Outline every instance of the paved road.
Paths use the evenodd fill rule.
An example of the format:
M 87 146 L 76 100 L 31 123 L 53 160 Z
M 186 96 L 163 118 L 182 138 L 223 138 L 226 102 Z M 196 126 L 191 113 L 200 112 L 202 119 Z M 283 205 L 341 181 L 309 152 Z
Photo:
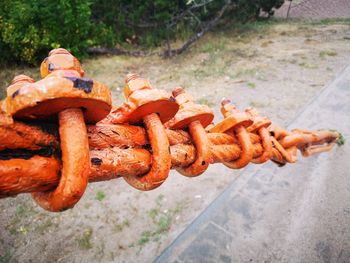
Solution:
M 348 142 L 342 147 L 338 147 L 332 152 L 301 160 L 296 164 L 279 168 L 271 163 L 260 166 L 250 166 L 233 182 L 226 189 L 154 262 L 269 262 L 350 262 L 350 151 Z M 324 128 L 334 128 L 342 132 L 346 137 L 350 139 L 350 64 L 339 74 L 337 78 L 324 89 L 301 113 L 292 123 L 289 128 L 303 127 L 315 129 Z

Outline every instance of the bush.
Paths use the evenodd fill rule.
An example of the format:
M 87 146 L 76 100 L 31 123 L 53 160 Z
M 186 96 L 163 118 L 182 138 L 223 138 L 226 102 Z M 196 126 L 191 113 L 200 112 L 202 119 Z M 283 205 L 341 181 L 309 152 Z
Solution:
M 189 32 L 194 31 L 208 21 L 212 19 L 228 0 L 217 0 L 213 1 L 203 0 L 178 0 L 174 1 L 160 0 L 149 1 L 127 0 L 96 0 L 93 4 L 92 13 L 93 19 L 104 23 L 112 27 L 119 43 L 127 43 L 150 46 L 160 45 L 164 40 L 176 38 L 182 35 L 182 32 Z M 279 8 L 284 2 L 284 0 L 232 0 L 232 3 L 236 5 L 236 8 L 226 14 L 225 19 L 242 22 L 256 18 L 262 10 L 271 16 L 273 13 L 273 8 Z M 185 12 L 189 10 L 192 12 Z
M 163 0 L 52 0 L 0 0 L 0 62 L 25 62 L 34 64 L 46 56 L 49 50 L 59 47 L 65 47 L 79 57 L 85 56 L 87 47 L 96 46 L 110 47 L 117 43 L 122 44 L 126 43 L 134 45 L 139 45 L 147 47 L 158 46 L 171 39 L 187 36 L 200 28 L 214 17 L 228 0 L 177 0 L 171 1 Z M 285 0 L 231 0 L 235 7 L 225 15 L 223 19 L 242 22 L 256 18 L 262 10 L 272 15 L 273 9 L 282 5 Z
M 174 16 L 182 12 L 187 7 L 185 0 L 170 1 L 164 0 L 145 1 L 133 0 L 97 0 L 93 2 L 92 11 L 92 17 L 94 21 L 99 21 L 112 27 L 119 43 L 139 44 L 145 46 L 155 46 L 168 37 L 169 27 L 169 23 Z
M 23 0 L 16 0 L 12 1 L 5 1 L 0 4 L 0 48 L 3 50 L 1 59 L 3 62 L 15 59 L 17 61 L 22 61 L 33 64 L 47 55 L 48 51 L 54 48 L 61 47 L 65 47 L 76 55 L 81 56 L 85 54 L 86 47 L 97 44 L 102 41 L 106 42 L 106 39 L 110 38 L 110 31 L 106 26 L 99 24 L 95 27 L 90 20 L 91 11 L 90 6 L 90 2 L 85 0 L 58 0 L 54 1 L 38 0 L 33 0 L 29 1 Z M 12 56 L 3 56 L 4 51 Z M 97 37 L 102 36 L 102 38 Z
M 281 7 L 284 3 L 284 0 L 260 0 L 260 6 L 261 10 L 265 12 L 270 16 L 272 16 L 274 14 L 274 10 L 272 9 L 277 9 Z

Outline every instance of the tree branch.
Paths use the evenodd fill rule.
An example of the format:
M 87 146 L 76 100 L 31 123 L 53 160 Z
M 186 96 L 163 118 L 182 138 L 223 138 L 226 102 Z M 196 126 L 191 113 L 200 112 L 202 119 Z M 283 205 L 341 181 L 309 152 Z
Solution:
M 195 42 L 199 39 L 206 33 L 209 31 L 218 24 L 220 20 L 226 11 L 234 8 L 236 4 L 233 4 L 231 0 L 228 0 L 225 5 L 224 5 L 213 19 L 209 22 L 198 32 L 194 34 L 185 42 L 181 48 L 175 49 L 168 49 L 161 53 L 161 56 L 166 57 L 170 57 L 181 54 L 182 53 L 187 49 Z
M 206 33 L 216 26 L 226 11 L 231 10 L 236 7 L 236 4 L 232 3 L 232 0 L 227 0 L 224 6 L 220 9 L 215 17 L 204 26 L 200 25 L 200 30 L 191 36 L 180 48 L 176 49 L 171 49 L 169 38 L 167 35 L 166 46 L 166 50 L 158 54 L 163 57 L 172 57 L 178 55 L 182 53 L 186 50 L 195 42 L 199 39 Z M 118 48 L 96 47 L 91 47 L 87 49 L 88 54 L 105 55 L 127 55 L 131 56 L 140 57 L 147 56 L 155 54 L 154 52 L 150 52 L 139 50 L 135 50 L 129 51 Z M 214 0 L 209 0 L 199 4 L 195 4 L 177 16 L 173 17 L 171 21 L 167 25 L 168 30 L 170 30 L 170 27 L 176 24 L 178 20 L 182 18 L 187 14 L 194 15 L 191 10 L 204 6 L 208 4 Z M 148 25 L 142 23 L 142 27 L 147 27 Z M 149 24 L 150 28 L 155 25 Z

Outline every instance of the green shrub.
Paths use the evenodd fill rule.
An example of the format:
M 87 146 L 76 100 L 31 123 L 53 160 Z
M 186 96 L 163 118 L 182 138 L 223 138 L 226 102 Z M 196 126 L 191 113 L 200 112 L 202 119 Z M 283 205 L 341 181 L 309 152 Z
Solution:
M 169 40 L 179 38 L 186 38 L 191 34 L 213 19 L 227 1 L 223 0 L 210 1 L 206 0 L 147 0 L 143 1 L 135 0 L 11 0 L 0 0 L 0 62 L 23 62 L 34 64 L 46 56 L 49 50 L 59 47 L 63 47 L 73 52 L 77 57 L 85 56 L 87 47 L 96 46 L 110 47 L 118 43 L 122 45 L 126 43 L 146 47 L 158 46 Z M 235 6 L 222 18 L 227 21 L 236 21 L 243 22 L 254 19 L 263 11 L 273 15 L 273 9 L 282 5 L 285 0 L 231 0 Z
M 169 29 L 169 24 L 174 15 L 178 14 L 186 8 L 186 1 L 182 0 L 173 1 L 161 0 L 148 1 L 130 0 L 95 0 L 92 6 L 92 16 L 94 20 L 102 22 L 112 27 L 119 43 L 140 44 L 138 45 L 153 46 L 158 45 L 160 42 L 168 37 Z
M 40 0 L 15 0 L 13 1 L 6 1 L 0 4 L 0 48 L 7 52 L 5 54 L 11 54 L 11 58 L 18 61 L 22 61 L 33 64 L 47 55 L 48 51 L 54 48 L 61 47 L 65 47 L 77 56 L 83 56 L 87 46 L 93 45 L 110 38 L 110 30 L 106 27 L 100 24 L 94 26 L 90 19 L 91 11 L 90 7 L 91 3 L 85 0 L 56 0 L 52 1 Z M 1 61 L 8 61 L 10 58 L 2 56 Z
M 274 14 L 274 8 L 278 9 L 279 8 L 284 4 L 284 0 L 260 0 L 260 6 L 261 10 L 265 12 L 270 16 Z
M 174 1 L 162 0 L 147 1 L 129 0 L 95 0 L 92 6 L 92 16 L 95 21 L 99 21 L 113 28 L 114 32 L 119 43 L 127 43 L 145 46 L 156 46 L 162 44 L 165 40 L 177 38 L 182 36 L 185 31 L 187 36 L 189 32 L 193 32 L 207 22 L 213 19 L 217 13 L 228 0 L 221 0 L 212 1 L 204 0 L 178 0 Z M 225 15 L 224 19 L 242 22 L 254 19 L 263 11 L 271 15 L 273 14 L 273 8 L 279 8 L 284 2 L 284 0 L 232 0 L 232 3 L 237 6 Z M 190 13 L 185 11 L 190 9 Z

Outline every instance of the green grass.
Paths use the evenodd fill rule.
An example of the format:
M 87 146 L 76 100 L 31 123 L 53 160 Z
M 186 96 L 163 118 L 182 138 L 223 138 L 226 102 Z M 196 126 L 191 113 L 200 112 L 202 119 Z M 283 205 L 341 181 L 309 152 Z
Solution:
M 319 67 L 315 64 L 304 62 L 302 62 L 298 64 L 299 66 L 307 69 L 316 69 Z
M 252 89 L 256 88 L 256 84 L 252 82 L 248 82 L 247 85 L 248 87 Z
M 10 222 L 4 227 L 8 230 L 11 235 L 15 235 L 19 233 L 24 235 L 28 233 L 28 229 L 31 225 L 31 223 L 25 220 L 34 214 L 34 211 L 33 206 L 25 204 L 19 204 L 16 206 L 16 210 L 14 215 Z
M 169 230 L 172 222 L 173 217 L 173 213 L 168 212 L 170 213 L 164 214 L 166 213 L 161 213 L 158 217 L 155 222 L 156 225 L 156 229 L 152 231 L 149 230 L 142 232 L 141 236 L 137 242 L 136 244 L 140 246 L 144 245 L 150 241 L 159 241 L 161 235 Z
M 245 23 L 233 23 L 231 27 L 237 33 L 238 37 L 243 38 L 248 36 L 253 33 L 257 33 L 262 34 L 266 33 L 271 27 L 277 24 L 286 23 L 286 21 L 282 19 L 276 18 L 272 18 L 268 20 L 264 19 L 259 20 Z
M 206 53 L 212 53 L 220 51 L 225 49 L 227 41 L 228 40 L 224 37 L 220 35 L 219 35 L 211 41 L 209 42 L 207 42 L 200 47 L 200 51 Z
M 114 224 L 114 225 L 112 229 L 113 232 L 116 233 L 123 231 L 123 230 L 125 227 L 129 227 L 130 225 L 130 221 L 127 219 L 123 220 L 121 223 L 117 224 L 119 223 Z
M 21 217 L 25 215 L 26 210 L 24 205 L 20 204 L 16 206 L 16 213 L 15 213 L 17 217 Z
M 323 50 L 325 51 L 321 51 L 319 54 L 319 56 L 322 58 L 326 58 L 324 57 L 330 56 L 332 57 L 337 56 L 337 52 L 330 50 Z
M 104 192 L 102 191 L 98 191 L 96 194 L 96 195 L 95 199 L 99 201 L 100 201 L 104 200 L 106 196 Z
M 306 22 L 307 23 L 311 25 L 329 25 L 341 23 L 339 24 L 345 24 L 350 25 L 350 18 L 326 18 L 328 19 L 324 19 L 312 21 Z
M 48 228 L 49 228 L 54 225 L 52 220 L 51 218 L 47 218 L 47 219 L 36 227 L 36 232 L 37 230 L 40 234 L 44 234 Z
M 140 238 L 135 242 L 130 244 L 129 247 L 133 247 L 136 245 L 141 247 L 151 241 L 155 242 L 159 241 L 162 235 L 168 232 L 173 222 L 174 218 L 177 214 L 181 212 L 184 207 L 184 203 L 178 203 L 175 208 L 169 209 L 163 209 L 163 203 L 164 195 L 160 195 L 155 199 L 156 207 L 148 211 L 148 215 L 151 219 L 153 223 L 152 229 L 149 229 L 142 232 Z
M 158 216 L 160 212 L 160 208 L 158 207 L 151 209 L 148 213 L 149 217 L 153 220 L 152 221 L 156 222 L 155 221 Z
M 91 240 L 93 232 L 92 228 L 86 228 L 80 238 L 78 238 L 78 242 L 79 248 L 84 250 L 88 250 L 92 248 L 92 245 Z
M 341 146 L 345 144 L 346 142 L 346 140 L 344 136 L 340 133 L 339 132 L 340 135 L 337 141 L 336 142 L 338 146 Z
M 214 107 L 215 105 L 215 103 L 206 97 L 202 97 L 198 99 L 197 98 L 196 103 L 201 104 L 207 105 L 209 107 Z
M 151 231 L 145 231 L 143 232 L 142 233 L 140 239 L 136 242 L 138 243 L 136 244 L 141 246 L 149 242 L 152 236 L 153 235 Z
M 8 249 L 5 253 L 0 255 L 0 263 L 7 263 L 11 261 L 12 257 L 12 255 L 10 251 Z
M 249 69 L 244 68 L 242 69 L 238 68 L 236 69 L 234 74 L 236 78 L 237 78 L 245 76 L 256 76 L 260 73 L 258 68 L 257 67 L 255 68 L 247 68 Z

